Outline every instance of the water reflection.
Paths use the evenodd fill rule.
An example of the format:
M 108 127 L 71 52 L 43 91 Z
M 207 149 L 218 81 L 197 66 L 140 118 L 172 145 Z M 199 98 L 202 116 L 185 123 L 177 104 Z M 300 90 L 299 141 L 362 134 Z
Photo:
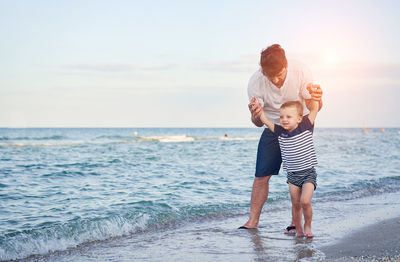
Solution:
M 305 238 L 301 237 L 289 236 L 275 232 L 268 232 L 262 231 L 258 229 L 248 229 L 247 231 L 250 237 L 252 244 L 255 256 L 253 261 L 270 261 L 274 260 L 287 261 L 298 261 L 304 258 L 310 258 L 315 255 L 315 251 L 312 244 L 313 240 L 312 238 Z

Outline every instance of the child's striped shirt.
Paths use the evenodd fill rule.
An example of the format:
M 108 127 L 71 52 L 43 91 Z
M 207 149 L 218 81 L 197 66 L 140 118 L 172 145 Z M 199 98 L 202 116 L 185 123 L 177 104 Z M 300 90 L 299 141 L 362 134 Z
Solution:
M 314 127 L 309 120 L 308 116 L 304 116 L 302 121 L 296 129 L 290 132 L 284 129 L 280 125 L 275 125 L 274 132 L 278 137 L 281 153 L 283 165 L 283 169 L 287 172 L 301 171 L 317 166 L 317 160 L 314 148 L 312 135 Z

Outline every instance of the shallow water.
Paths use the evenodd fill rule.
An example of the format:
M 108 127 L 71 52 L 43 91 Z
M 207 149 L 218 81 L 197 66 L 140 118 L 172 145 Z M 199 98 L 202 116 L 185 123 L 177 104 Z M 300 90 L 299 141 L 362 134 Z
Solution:
M 284 173 L 271 179 L 270 196 L 262 215 L 260 229 L 254 232 L 236 230 L 247 218 L 258 138 L 263 130 L 258 128 L 238 129 L 195 128 L 191 129 L 0 129 L 0 259 L 19 259 L 31 256 L 28 260 L 81 261 L 127 261 L 131 259 L 149 261 L 167 261 L 264 260 L 278 257 L 296 260 L 303 258 L 319 259 L 323 256 L 317 247 L 336 240 L 354 228 L 391 216 L 399 215 L 400 168 L 400 129 L 372 130 L 366 133 L 361 129 L 316 129 L 314 136 L 318 162 L 318 187 L 313 199 L 314 213 L 313 229 L 317 237 L 311 241 L 283 236 L 282 230 L 290 220 L 290 202 Z

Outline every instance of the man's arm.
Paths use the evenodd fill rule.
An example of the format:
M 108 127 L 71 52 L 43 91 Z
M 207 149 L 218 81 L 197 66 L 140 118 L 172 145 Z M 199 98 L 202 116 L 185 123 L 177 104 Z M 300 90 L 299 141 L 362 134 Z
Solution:
M 255 126 L 256 125 L 258 127 L 262 127 L 263 125 L 263 123 L 260 118 L 255 119 L 252 115 L 251 120 Z
M 253 97 L 250 103 L 248 106 L 252 116 L 251 117 L 251 121 L 258 127 L 262 127 L 263 125 L 263 123 L 260 119 L 261 115 L 263 111 L 262 105 L 259 103 L 256 97 Z

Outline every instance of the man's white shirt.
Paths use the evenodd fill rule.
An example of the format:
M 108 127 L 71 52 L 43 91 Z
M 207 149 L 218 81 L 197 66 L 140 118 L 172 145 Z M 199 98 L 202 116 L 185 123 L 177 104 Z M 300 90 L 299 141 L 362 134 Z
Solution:
M 279 116 L 280 106 L 287 101 L 300 101 L 304 106 L 303 115 L 309 114 L 309 110 L 305 107 L 305 99 L 311 99 L 311 96 L 306 88 L 308 83 L 312 83 L 313 80 L 311 72 L 307 66 L 298 61 L 291 60 L 288 61 L 287 76 L 281 88 L 277 88 L 267 77 L 262 74 L 261 68 L 253 74 L 248 83 L 248 92 L 249 102 L 253 97 L 257 97 L 259 101 L 263 106 L 264 112 L 269 119 L 276 124 L 279 124 Z

